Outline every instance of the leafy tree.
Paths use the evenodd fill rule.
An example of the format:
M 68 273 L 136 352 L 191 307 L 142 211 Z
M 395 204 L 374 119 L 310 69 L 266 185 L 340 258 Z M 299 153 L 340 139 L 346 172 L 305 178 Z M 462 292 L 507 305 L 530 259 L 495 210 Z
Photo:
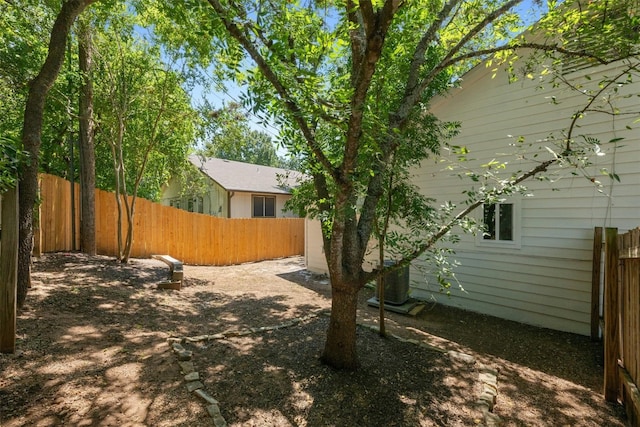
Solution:
M 206 102 L 200 113 L 204 116 L 203 138 L 205 142 L 201 153 L 206 156 L 268 166 L 279 167 L 283 165 L 283 161 L 278 156 L 273 143 L 269 135 L 264 132 L 251 129 L 247 116 L 243 113 L 241 104 L 235 103 L 230 103 L 219 109 L 213 109 Z
M 456 128 L 456 123 L 441 123 L 429 113 L 429 101 L 452 85 L 459 84 L 463 73 L 483 59 L 495 54 L 494 62 L 516 64 L 517 52 L 528 50 L 546 54 L 535 57 L 538 62 L 553 55 L 570 55 L 604 61 L 597 50 L 569 44 L 562 37 L 563 31 L 580 26 L 589 17 L 580 10 L 573 21 L 562 21 L 569 14 L 566 10 L 550 18 L 554 32 L 537 38 L 513 37 L 525 28 L 516 8 L 520 0 L 444 1 L 429 0 L 406 2 L 396 0 L 311 2 L 280 1 L 239 3 L 221 0 L 209 0 L 215 16 L 226 29 L 229 39 L 221 48 L 232 75 L 250 87 L 249 103 L 270 112 L 283 129 L 283 136 L 289 150 L 304 157 L 308 173 L 313 177 L 311 188 L 301 189 L 300 194 L 308 196 L 302 203 L 323 223 L 324 248 L 331 278 L 333 308 L 322 359 L 329 364 L 341 368 L 357 367 L 355 331 L 357 292 L 369 281 L 386 271 L 382 268 L 367 273 L 363 268 L 363 259 L 380 218 L 379 211 L 386 204 L 388 213 L 395 200 L 384 195 L 406 182 L 405 167 L 437 153 Z M 428 198 L 415 193 L 415 210 L 409 217 L 396 211 L 402 227 L 394 230 L 395 252 L 402 257 L 393 268 L 401 268 L 417 257 L 442 260 L 441 240 L 450 238 L 453 226 L 470 227 L 469 213 L 484 202 L 497 201 L 505 194 L 521 190 L 520 183 L 528 178 L 544 172 L 560 158 L 567 158 L 573 148 L 571 141 L 568 150 L 539 163 L 535 168 L 469 194 L 468 205 L 459 211 L 451 203 L 436 211 L 429 206 Z M 245 55 L 251 58 L 257 68 L 246 69 Z M 583 9 L 597 7 L 592 4 L 609 2 L 584 2 Z
M 183 80 L 179 73 L 163 63 L 158 46 L 151 46 L 139 38 L 134 31 L 135 18 L 122 10 L 120 14 L 113 12 L 105 28 L 96 39 L 97 60 L 95 104 L 98 130 L 96 135 L 101 162 L 110 159 L 113 173 L 109 176 L 101 175 L 102 185 L 114 188 L 118 207 L 118 235 L 119 261 L 128 262 L 133 236 L 133 223 L 136 199 L 139 193 L 155 200 L 161 186 L 182 162 L 194 139 L 196 115 L 182 86 Z M 105 154 L 105 149 L 109 149 L 110 155 Z M 122 228 L 125 217 L 126 229 Z

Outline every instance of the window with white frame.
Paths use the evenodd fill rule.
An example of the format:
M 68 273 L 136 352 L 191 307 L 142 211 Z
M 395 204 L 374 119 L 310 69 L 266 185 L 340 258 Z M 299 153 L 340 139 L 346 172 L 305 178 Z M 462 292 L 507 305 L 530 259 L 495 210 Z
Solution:
M 275 212 L 276 198 L 272 196 L 252 196 L 253 212 L 253 217 L 266 217 L 275 218 Z
M 520 241 L 520 232 L 519 223 L 520 209 L 518 201 L 511 201 L 492 204 L 484 204 L 482 207 L 482 218 L 483 232 L 479 234 L 478 243 L 484 245 L 519 247 Z

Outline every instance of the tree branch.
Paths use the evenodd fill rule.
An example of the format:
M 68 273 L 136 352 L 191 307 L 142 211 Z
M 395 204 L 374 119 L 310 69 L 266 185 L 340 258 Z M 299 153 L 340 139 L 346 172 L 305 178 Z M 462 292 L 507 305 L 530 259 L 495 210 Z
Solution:
M 417 88 L 420 70 L 425 61 L 425 54 L 429 46 L 434 40 L 438 30 L 442 25 L 445 20 L 456 5 L 459 4 L 460 0 L 449 0 L 443 7 L 434 21 L 427 30 L 419 42 L 413 55 L 412 61 L 410 66 L 410 70 L 408 75 L 404 98 L 406 98 Z
M 398 0 L 387 0 L 383 6 L 375 14 L 366 8 L 370 6 L 370 2 L 361 2 L 361 11 L 364 3 L 368 4 L 362 14 L 362 18 L 367 37 L 365 51 L 361 57 L 361 62 L 356 65 L 356 58 L 352 58 L 355 68 L 358 72 L 354 79 L 354 90 L 350 104 L 351 112 L 348 123 L 345 145 L 345 152 L 341 169 L 343 177 L 348 176 L 355 168 L 362 130 L 362 124 L 365 102 L 377 64 L 381 56 L 386 36 L 394 16 L 402 2 Z
M 219 0 L 208 0 L 230 35 L 238 41 L 256 63 L 258 67 L 265 77 L 272 85 L 300 128 L 311 150 L 318 161 L 334 179 L 339 180 L 341 175 L 325 155 L 315 138 L 314 134 L 306 120 L 304 119 L 302 110 L 289 93 L 274 71 L 260 53 L 257 48 L 242 31 L 237 24 L 232 21 L 227 14 L 227 9 L 221 4 Z
M 434 68 L 419 86 L 420 90 L 415 90 L 409 93 L 405 92 L 404 100 L 396 113 L 395 120 L 398 126 L 405 121 L 408 116 L 410 111 L 417 102 L 423 92 L 426 88 L 441 71 L 455 62 L 450 62 L 453 57 L 472 39 L 483 30 L 510 9 L 524 0 L 510 0 L 501 7 L 486 15 L 484 19 L 477 24 L 465 34 L 440 62 L 440 66 Z M 434 72 L 437 68 L 438 72 Z M 430 29 L 427 31 L 434 31 Z

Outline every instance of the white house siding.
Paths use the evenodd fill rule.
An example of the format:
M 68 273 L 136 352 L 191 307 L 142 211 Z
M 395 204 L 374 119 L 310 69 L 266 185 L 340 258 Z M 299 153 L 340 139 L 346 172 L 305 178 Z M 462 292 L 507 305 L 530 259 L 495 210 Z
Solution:
M 328 269 L 322 243 L 321 225 L 319 221 L 306 218 L 305 221 L 305 259 L 306 269 L 314 273 L 323 274 L 328 274 Z
M 569 170 L 561 171 L 563 178 L 554 183 L 531 181 L 526 184 L 533 192 L 533 197 L 520 197 L 520 244 L 515 247 L 492 247 L 472 236 L 466 235 L 455 247 L 455 259 L 462 264 L 456 270 L 457 279 L 466 292 L 454 285 L 450 297 L 440 294 L 429 277 L 421 277 L 416 269 L 412 270 L 413 296 L 421 298 L 436 297 L 439 302 L 535 325 L 582 334 L 589 334 L 591 281 L 592 239 L 594 226 L 612 226 L 625 230 L 640 226 L 640 140 L 637 130 L 628 131 L 624 128 L 637 118 L 590 113 L 580 124 L 579 134 L 595 135 L 604 143 L 615 137 L 625 137 L 614 150 L 611 143 L 602 145 L 607 156 L 594 158 L 596 164 L 588 171 L 605 185 L 604 191 L 612 194 L 610 198 L 600 193 L 592 183 L 582 176 L 572 176 Z M 505 159 L 510 157 L 495 154 L 511 152 L 509 143 L 514 141 L 508 135 L 525 136 L 527 141 L 539 140 L 568 127 L 571 116 L 586 100 L 562 89 L 555 89 L 560 105 L 549 105 L 550 91 L 537 90 L 534 82 L 523 80 L 510 85 L 503 73 L 492 79 L 490 71 L 479 66 L 464 77 L 463 89 L 455 89 L 450 96 L 434 103 L 431 111 L 442 120 L 462 121 L 461 133 L 451 144 L 466 146 L 471 150 L 470 158 L 479 159 L 468 164 L 477 166 L 494 158 Z M 470 181 L 461 180 L 435 161 L 427 161 L 415 173 L 415 182 L 425 194 L 437 198 L 438 202 L 464 200 L 461 190 L 471 187 Z M 623 182 L 613 182 L 598 172 L 601 166 L 615 171 Z M 508 168 L 527 170 L 533 164 L 525 161 L 512 161 Z M 640 85 L 627 89 L 639 94 Z M 573 74 L 595 73 L 593 69 Z M 549 157 L 542 151 L 539 159 Z M 628 105 L 638 102 L 629 98 Z
M 249 193 L 243 192 L 232 192 L 231 201 L 231 218 L 251 218 L 253 213 L 252 197 L 255 195 L 257 196 L 276 197 L 276 217 L 278 218 L 295 217 L 292 212 L 284 210 L 284 206 L 287 200 L 291 199 L 291 195 L 277 194 Z
M 227 217 L 228 207 L 227 192 L 222 187 L 212 180 L 209 179 L 209 191 L 202 196 L 203 208 L 203 213 L 209 215 L 221 217 Z M 161 204 L 169 206 L 173 200 L 179 199 L 181 208 L 186 209 L 189 197 L 181 197 L 181 186 L 179 180 L 172 178 L 168 183 L 163 192 Z

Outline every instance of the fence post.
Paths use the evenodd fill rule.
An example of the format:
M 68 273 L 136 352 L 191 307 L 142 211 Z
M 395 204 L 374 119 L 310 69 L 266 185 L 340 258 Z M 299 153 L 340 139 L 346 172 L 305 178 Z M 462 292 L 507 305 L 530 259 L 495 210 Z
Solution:
M 602 227 L 594 227 L 594 233 L 592 262 L 592 284 L 591 307 L 591 340 L 596 342 L 599 338 L 600 316 L 600 280 L 602 251 Z
M 617 228 L 606 228 L 605 233 L 605 276 L 604 299 L 604 329 L 603 333 L 604 339 L 604 394 L 607 401 L 613 402 L 617 401 L 620 393 L 620 382 L 617 364 L 619 359 L 618 320 L 618 268 L 619 258 L 618 249 Z
M 16 325 L 17 270 L 18 250 L 18 186 L 2 195 L 2 211 L 1 215 L 2 231 L 0 243 L 0 353 L 15 353 Z

